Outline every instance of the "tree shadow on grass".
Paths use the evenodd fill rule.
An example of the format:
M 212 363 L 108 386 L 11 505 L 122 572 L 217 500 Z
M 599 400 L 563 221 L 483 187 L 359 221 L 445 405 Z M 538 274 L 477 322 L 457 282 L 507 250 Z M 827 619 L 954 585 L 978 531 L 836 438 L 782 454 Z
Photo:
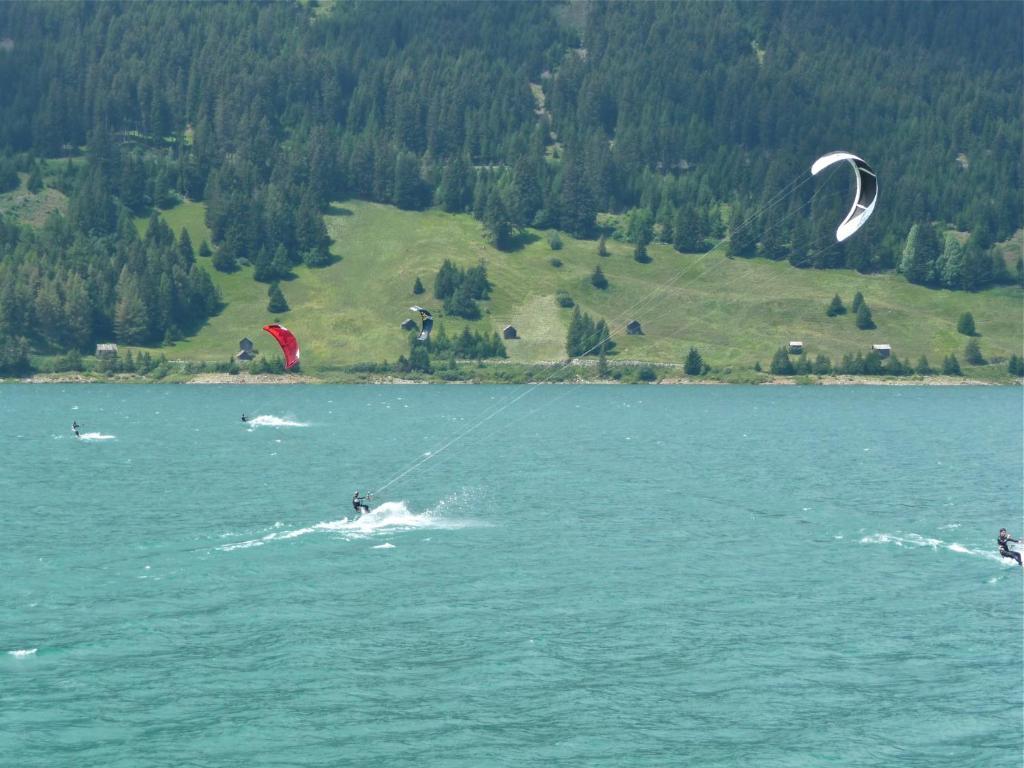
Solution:
M 505 252 L 515 252 L 521 250 L 527 246 L 540 240 L 540 235 L 530 231 L 523 231 L 510 238 L 509 245 Z

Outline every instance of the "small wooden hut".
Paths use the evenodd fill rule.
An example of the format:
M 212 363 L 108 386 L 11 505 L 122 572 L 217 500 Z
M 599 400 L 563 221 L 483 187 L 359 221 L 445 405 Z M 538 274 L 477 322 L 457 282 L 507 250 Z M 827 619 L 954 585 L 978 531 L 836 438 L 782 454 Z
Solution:
M 788 341 L 788 353 L 791 354 L 798 355 L 803 354 L 804 350 L 804 343 L 801 341 Z
M 873 344 L 871 349 L 878 354 L 880 358 L 884 359 L 890 357 L 892 352 L 891 345 L 887 344 Z
M 239 351 L 235 356 L 235 360 L 246 361 L 252 360 L 256 353 L 254 349 L 253 342 L 247 338 L 243 338 L 239 343 Z
M 643 335 L 643 331 L 641 325 L 639 321 L 634 319 L 628 322 L 626 326 L 626 331 L 628 335 Z
M 503 328 L 502 335 L 505 340 L 518 339 L 517 331 L 515 327 L 511 325 L 507 325 Z
M 118 349 L 117 344 L 109 343 L 105 344 L 97 344 L 95 353 L 97 358 L 116 358 L 118 354 Z
M 410 318 L 406 318 L 401 324 L 401 329 L 405 331 L 413 330 L 417 328 L 415 321 Z

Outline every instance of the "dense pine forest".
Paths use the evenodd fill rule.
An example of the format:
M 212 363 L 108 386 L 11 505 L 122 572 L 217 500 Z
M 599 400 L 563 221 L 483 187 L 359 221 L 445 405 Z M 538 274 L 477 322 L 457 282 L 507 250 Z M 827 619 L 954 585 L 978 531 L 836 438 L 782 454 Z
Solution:
M 195 255 L 202 250 L 222 272 L 251 262 L 255 279 L 272 284 L 298 265 L 325 267 L 334 259 L 322 216 L 332 201 L 356 198 L 417 210 L 433 206 L 478 217 L 495 248 L 514 251 L 527 227 L 562 230 L 577 237 L 618 236 L 642 248 L 657 239 L 685 253 L 701 252 L 725 235 L 733 257 L 787 260 L 796 268 L 899 271 L 911 282 L 966 291 L 1020 280 L 1020 264 L 993 247 L 1022 227 L 1022 5 L 1018 3 L 538 3 L 534 2 L 384 3 L 64 3 L 0 3 L 0 189 L 53 187 L 69 197 L 66 216 L 55 212 L 41 227 L 0 218 L 0 325 L 5 359 L 24 361 L 24 351 L 86 350 L 98 340 L 153 344 L 185 335 L 219 310 L 221 300 Z M 846 148 L 869 160 L 880 176 L 881 200 L 870 226 L 841 246 L 830 238 L 850 203 L 846 181 L 836 178 L 821 196 L 797 181 L 818 155 Z M 184 200 L 203 201 L 213 242 L 196 244 L 154 221 L 142 238 L 131 221 Z

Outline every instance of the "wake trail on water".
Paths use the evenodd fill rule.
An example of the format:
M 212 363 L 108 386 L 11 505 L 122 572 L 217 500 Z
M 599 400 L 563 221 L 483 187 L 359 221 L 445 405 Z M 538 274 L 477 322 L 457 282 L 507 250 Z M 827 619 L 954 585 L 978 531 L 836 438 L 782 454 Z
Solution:
M 309 427 L 309 423 L 295 421 L 285 418 L 272 415 L 260 415 L 250 419 L 246 422 L 249 426 L 249 431 L 254 431 L 255 428 L 263 426 L 268 427 Z
M 860 544 L 892 544 L 902 547 L 928 547 L 937 552 L 941 550 L 982 558 L 997 562 L 1005 566 L 1019 567 L 1014 561 L 1003 557 L 994 551 L 972 549 L 956 542 L 946 542 L 940 539 L 924 536 L 914 533 L 893 534 L 885 533 L 877 533 L 860 538 Z
M 276 530 L 257 538 L 225 544 L 215 548 L 225 552 L 261 546 L 272 542 L 288 540 L 318 533 L 331 533 L 338 534 L 347 541 L 414 530 L 433 529 L 451 530 L 479 526 L 475 521 L 445 517 L 442 512 L 446 502 L 441 502 L 438 506 L 422 513 L 417 513 L 410 510 L 404 501 L 382 503 L 371 511 L 354 518 L 345 517 L 339 520 L 322 522 L 309 526 L 288 530 Z M 381 545 L 375 548 L 390 548 L 394 546 Z M 277 527 L 284 527 L 279 523 Z
M 116 439 L 116 436 L 95 432 L 91 432 L 87 433 L 81 433 L 78 439 L 84 441 L 99 441 Z

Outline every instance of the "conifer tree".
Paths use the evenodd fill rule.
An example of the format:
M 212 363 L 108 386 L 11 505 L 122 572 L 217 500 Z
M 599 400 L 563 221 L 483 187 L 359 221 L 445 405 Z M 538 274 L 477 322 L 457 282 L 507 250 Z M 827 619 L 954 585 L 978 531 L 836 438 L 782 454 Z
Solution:
M 271 260 L 271 270 L 276 279 L 284 279 L 289 277 L 291 273 L 291 265 L 286 248 L 283 244 L 278 244 Z M 313 252 L 306 252 L 308 254 Z
M 847 310 L 838 294 L 835 294 L 832 300 L 826 310 L 826 315 L 829 317 L 833 317 L 845 314 Z
M 793 266 L 799 268 L 806 268 L 811 266 L 811 238 L 809 226 L 803 217 L 797 217 L 793 224 L 791 231 L 788 261 Z
M 451 296 L 445 299 L 444 304 L 444 310 L 446 314 L 460 317 L 471 320 L 478 319 L 481 315 L 479 307 L 473 299 L 467 282 L 463 280 L 455 289 Z
M 601 290 L 607 289 L 609 284 L 607 279 L 603 273 L 599 265 L 595 267 L 590 279 L 593 286 Z
M 785 348 L 780 348 L 773 356 L 770 366 L 770 372 L 775 375 L 794 375 L 794 368 L 787 352 Z
M 857 313 L 864 301 L 864 297 L 859 290 L 855 295 L 851 305 L 851 312 Z
M 601 257 L 608 257 L 609 253 L 606 246 L 606 238 L 604 234 L 602 234 L 599 239 L 598 246 L 598 255 Z
M 955 355 L 949 355 L 944 359 L 942 367 L 942 375 L 958 376 L 962 375 L 961 367 Z
M 251 261 L 254 267 L 253 278 L 258 282 L 272 283 L 281 277 L 276 272 L 272 265 L 272 261 L 265 247 L 261 247 Z
M 489 242 L 498 250 L 507 250 L 511 248 L 512 242 L 512 224 L 509 216 L 497 187 L 492 187 L 489 193 L 483 219 Z
M 181 230 L 178 242 L 178 255 L 183 264 L 190 265 L 195 262 L 195 253 L 188 230 L 183 227 Z
M 33 162 L 30 174 L 27 183 L 27 189 L 31 194 L 36 194 L 43 190 L 43 180 L 40 166 L 38 162 Z
M 275 280 L 268 288 L 268 298 L 267 311 L 273 314 L 277 314 L 289 311 L 290 308 L 279 285 Z
M 964 249 L 956 238 L 950 234 L 946 238 L 942 255 L 936 261 L 935 269 L 937 280 L 944 286 L 954 290 L 963 289 L 965 277 L 965 258 Z
M 729 256 L 748 258 L 755 256 L 757 239 L 751 222 L 746 220 L 745 213 L 741 204 L 736 202 L 731 210 L 729 218 L 729 244 L 727 252 Z
M 520 229 L 527 226 L 531 223 L 543 204 L 543 196 L 538 177 L 535 164 L 530 157 L 524 155 L 517 160 L 513 170 L 511 183 L 509 191 L 509 202 L 508 209 L 514 226 Z
M 214 255 L 212 261 L 214 268 L 221 272 L 228 273 L 235 272 L 238 268 L 234 256 L 230 254 L 228 248 L 221 246 Z
M 873 349 L 864 356 L 863 361 L 862 373 L 865 375 L 880 375 L 883 371 L 882 360 L 878 352 Z
M 774 261 L 780 261 L 787 258 L 788 252 L 779 232 L 778 223 L 772 219 L 766 219 L 761 236 L 761 240 L 759 248 L 759 255 L 767 259 Z
M 922 355 L 914 369 L 917 374 L 924 375 L 930 375 L 934 372 L 929 363 L 926 356 Z
M 455 290 L 462 281 L 462 276 L 459 271 L 450 260 L 445 259 L 435 278 L 434 285 L 434 294 L 437 299 L 442 300 L 446 299 L 453 295 Z
M 899 267 L 901 271 L 909 282 L 920 284 L 929 284 L 935 282 L 935 265 L 939 256 L 940 246 L 934 227 L 928 222 L 913 225 L 908 235 Z
M 963 290 L 974 291 L 980 290 L 992 283 L 992 268 L 993 260 L 990 253 L 978 246 L 974 240 L 968 242 L 964 252 L 964 263 L 962 285 Z
M 985 365 L 986 361 L 983 356 L 980 348 L 980 344 L 977 338 L 972 337 L 966 342 L 964 353 L 966 362 L 971 365 Z
M 588 237 L 594 228 L 597 210 L 595 200 L 589 186 L 589 181 L 582 163 L 582 156 L 576 153 L 567 156 L 563 164 L 564 168 L 562 183 L 561 208 L 560 224 L 562 229 L 579 238 Z
M 687 204 L 677 208 L 673 224 L 673 246 L 677 251 L 685 253 L 702 253 L 705 247 L 701 230 L 699 217 L 695 209 Z
M 418 295 L 423 294 L 425 290 L 423 286 L 419 276 L 417 276 L 414 283 L 413 290 L 413 295 Z
M 148 313 L 135 277 L 127 272 L 127 267 L 122 271 L 117 288 L 117 302 L 114 315 L 114 329 L 115 337 L 120 344 L 139 344 L 147 340 L 148 334 Z
M 706 369 L 703 359 L 699 352 L 695 347 L 691 347 L 684 362 L 684 373 L 689 376 L 699 376 L 704 374 Z
M 974 336 L 976 332 L 975 322 L 971 313 L 969 312 L 965 312 L 960 317 L 957 324 L 957 329 L 958 333 L 968 336 Z
M 858 310 L 857 309 L 856 322 L 857 328 L 864 330 L 870 330 L 876 328 L 870 309 L 866 303 L 867 302 L 862 302 Z
M 74 349 L 85 350 L 93 337 L 94 331 L 94 315 L 96 311 L 85 281 L 76 273 L 69 276 L 65 292 L 64 313 L 69 335 L 69 340 Z
M 490 292 L 492 286 L 487 277 L 486 266 L 482 263 L 477 265 L 466 270 L 463 276 L 463 281 L 469 296 L 473 299 L 478 300 L 485 300 L 489 298 Z
M 582 354 L 585 349 L 586 338 L 588 331 L 587 326 L 580 309 L 578 305 L 574 308 L 568 327 L 566 345 L 566 351 L 569 357 L 576 357 Z
M 422 207 L 421 202 L 421 183 L 419 171 L 419 164 L 415 154 L 407 151 L 398 154 L 395 166 L 394 197 L 394 203 L 397 208 L 408 210 L 416 210 Z

